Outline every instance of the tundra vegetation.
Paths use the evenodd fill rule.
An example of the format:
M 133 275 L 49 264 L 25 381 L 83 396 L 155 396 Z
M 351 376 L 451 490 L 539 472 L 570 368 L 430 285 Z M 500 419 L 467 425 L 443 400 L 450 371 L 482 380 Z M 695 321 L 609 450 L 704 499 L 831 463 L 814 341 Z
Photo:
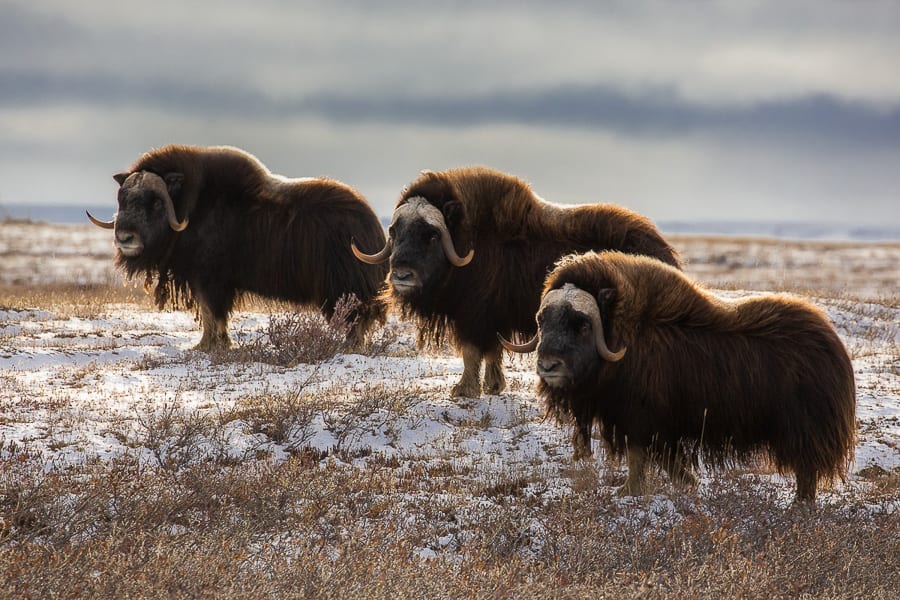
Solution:
M 317 312 L 298 313 L 283 305 L 250 297 L 233 316 L 233 348 L 208 354 L 191 350 L 197 336 L 189 313 L 158 311 L 143 290 L 124 285 L 109 263 L 109 235 L 93 228 L 0 223 L 0 539 L 0 597 L 420 597 L 740 597 L 893 598 L 900 587 L 900 469 L 900 302 L 897 295 L 899 244 L 826 244 L 674 237 L 688 273 L 721 290 L 731 280 L 739 288 L 719 292 L 728 297 L 744 297 L 750 289 L 803 294 L 827 312 L 850 351 L 858 386 L 856 459 L 847 482 L 820 490 L 816 511 L 793 506 L 794 481 L 762 463 L 710 475 L 701 465 L 698 490 L 687 493 L 669 486 L 664 473 L 648 471 L 649 496 L 628 498 L 615 495 L 627 477 L 625 464 L 609 460 L 595 438 L 592 461 L 571 462 L 571 427 L 555 425 L 536 398 L 533 360 L 517 357 L 509 360 L 506 393 L 473 400 L 452 399 L 449 392 L 462 370 L 461 360 L 446 345 L 419 351 L 414 326 L 392 318 L 352 354 L 342 345 L 340 315 L 329 323 Z

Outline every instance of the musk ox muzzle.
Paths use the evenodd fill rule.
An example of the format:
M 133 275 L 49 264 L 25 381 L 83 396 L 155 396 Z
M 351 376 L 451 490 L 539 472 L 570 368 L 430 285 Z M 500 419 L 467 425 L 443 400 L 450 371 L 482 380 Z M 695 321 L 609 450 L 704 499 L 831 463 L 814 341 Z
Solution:
M 594 335 L 596 350 L 605 361 L 616 362 L 624 358 L 626 347 L 614 352 L 608 347 L 605 337 L 603 324 L 596 299 L 589 293 L 576 287 L 570 283 L 566 283 L 562 288 L 551 290 L 543 298 L 539 309 L 539 313 L 551 306 L 568 306 L 573 310 L 586 316 L 590 321 Z M 533 352 L 538 346 L 540 330 L 531 340 L 520 344 L 511 343 L 498 333 L 497 337 L 504 348 L 511 352 L 522 353 Z M 546 374 L 561 373 L 560 366 L 555 363 L 551 365 L 549 361 L 557 359 L 543 359 Z M 539 361 L 538 372 L 541 373 L 541 362 Z
M 474 256 L 474 249 L 470 249 L 466 256 L 460 257 L 457 253 L 452 239 L 441 211 L 421 197 L 414 197 L 395 209 L 392 219 L 392 224 L 396 223 L 399 218 L 419 218 L 436 228 L 439 232 L 441 244 L 445 254 L 450 263 L 459 268 L 468 265 Z M 376 254 L 368 255 L 361 252 L 356 246 L 355 242 L 351 240 L 351 248 L 354 255 L 363 262 L 370 264 L 380 264 L 390 258 L 393 246 L 392 239 L 389 237 L 384 248 Z
M 187 217 L 182 221 L 178 220 L 173 201 L 163 178 L 156 174 L 144 171 L 140 171 L 130 174 L 118 174 L 113 177 L 121 183 L 120 193 L 127 193 L 134 188 L 154 190 L 162 199 L 165 207 L 169 227 L 176 232 L 180 232 L 187 228 L 189 221 Z M 133 256 L 134 244 L 135 240 L 131 236 L 137 235 L 130 232 L 120 235 L 117 231 L 116 238 L 116 247 L 123 251 L 127 256 Z M 98 219 L 86 211 L 86 215 L 93 224 L 104 229 L 115 229 L 117 224 L 117 218 L 112 221 L 105 221 Z

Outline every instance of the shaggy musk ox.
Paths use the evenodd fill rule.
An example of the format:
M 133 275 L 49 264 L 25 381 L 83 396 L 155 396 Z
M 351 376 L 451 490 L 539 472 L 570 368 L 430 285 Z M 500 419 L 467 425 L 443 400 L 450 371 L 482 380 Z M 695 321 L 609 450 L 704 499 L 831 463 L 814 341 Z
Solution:
M 538 307 L 543 281 L 552 264 L 565 253 L 612 249 L 651 256 L 672 265 L 679 265 L 676 253 L 647 218 L 626 209 L 603 204 L 563 207 L 544 202 L 519 178 L 482 167 L 477 167 L 425 173 L 405 189 L 395 208 L 386 246 L 376 255 L 364 255 L 354 247 L 354 253 L 363 261 L 375 264 L 390 260 L 388 302 L 398 307 L 405 318 L 414 317 L 420 328 L 420 341 L 440 341 L 447 332 L 463 356 L 464 372 L 452 392 L 454 396 L 479 397 L 482 391 L 480 371 L 482 359 L 485 363 L 483 391 L 497 394 L 505 388 L 501 347 L 495 334 L 532 336 L 535 331 L 534 314 Z
M 697 482 L 691 468 L 701 458 L 717 468 L 766 453 L 780 472 L 794 471 L 797 482 L 797 500 L 814 502 L 817 482 L 842 477 L 852 457 L 855 437 L 855 386 L 852 365 L 843 345 L 824 312 L 805 301 L 774 294 L 726 302 L 703 290 L 677 270 L 653 260 L 611 252 L 565 257 L 548 276 L 537 318 L 539 333 L 531 342 L 504 345 L 515 351 L 537 351 L 538 391 L 558 420 L 574 420 L 575 459 L 590 455 L 591 423 L 599 421 L 604 439 L 613 455 L 627 455 L 628 476 L 621 494 L 642 495 L 646 462 L 656 460 L 679 486 Z
M 349 339 L 361 341 L 373 321 L 383 319 L 384 307 L 376 297 L 386 275 L 386 267 L 360 264 L 347 248 L 351 237 L 366 248 L 377 249 L 385 243 L 383 228 L 365 199 L 345 184 L 326 179 L 288 179 L 271 174 L 255 157 L 239 149 L 227 147 L 197 147 L 172 145 L 146 153 L 126 172 L 113 176 L 119 184 L 118 209 L 114 222 L 102 222 L 87 214 L 94 224 L 115 230 L 116 262 L 130 277 L 144 274 L 148 287 L 155 282 L 154 301 L 161 308 L 170 303 L 198 308 L 204 332 L 197 348 L 206 351 L 228 347 L 227 318 L 242 292 L 320 308 L 330 319 L 337 301 L 344 295 L 354 294 L 359 302 L 349 316 L 356 320 Z

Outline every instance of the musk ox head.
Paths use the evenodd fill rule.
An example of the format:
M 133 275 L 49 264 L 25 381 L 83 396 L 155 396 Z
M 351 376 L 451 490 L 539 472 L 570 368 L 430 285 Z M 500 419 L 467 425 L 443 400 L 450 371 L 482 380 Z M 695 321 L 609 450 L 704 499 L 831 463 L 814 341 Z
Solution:
M 118 210 L 114 221 L 108 222 L 98 220 L 88 213 L 89 220 L 100 227 L 115 230 L 115 245 L 121 259 L 144 262 L 153 260 L 154 256 L 165 248 L 163 242 L 169 239 L 173 232 L 183 231 L 188 226 L 188 220 L 178 221 L 172 197 L 177 197 L 184 177 L 178 173 L 171 173 L 163 177 L 147 171 L 139 171 L 134 173 L 121 173 L 113 176 L 120 185 L 118 196 Z
M 538 332 L 533 339 L 522 344 L 514 344 L 498 336 L 502 344 L 507 350 L 515 352 L 538 352 L 537 372 L 543 383 L 550 388 L 559 391 L 571 390 L 590 380 L 603 361 L 616 362 L 622 359 L 626 348 L 612 352 L 607 345 L 601 312 L 609 313 L 607 309 L 615 300 L 615 289 L 603 289 L 595 296 L 567 282 L 561 288 L 553 289 L 544 294 L 537 316 Z
M 460 257 L 456 251 L 443 212 L 421 197 L 411 197 L 395 209 L 389 231 L 389 237 L 384 249 L 373 255 L 365 255 L 351 242 L 352 251 L 359 260 L 371 264 L 378 264 L 390 259 L 389 281 L 395 294 L 406 297 L 418 295 L 429 289 L 444 278 L 449 270 L 455 267 L 465 267 L 474 257 L 474 250 L 470 250 L 465 257 Z

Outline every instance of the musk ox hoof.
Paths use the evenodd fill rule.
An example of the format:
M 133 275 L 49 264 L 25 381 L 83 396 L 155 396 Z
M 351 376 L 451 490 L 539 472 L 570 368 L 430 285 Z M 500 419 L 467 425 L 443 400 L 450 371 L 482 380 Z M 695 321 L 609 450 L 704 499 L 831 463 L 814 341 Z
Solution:
M 799 495 L 794 497 L 792 504 L 790 508 L 791 513 L 803 517 L 811 516 L 816 512 L 817 508 L 815 498 L 801 497 Z
M 461 381 L 452 387 L 451 394 L 453 397 L 474 398 L 481 398 L 481 391 L 477 382 Z
M 505 381 L 493 382 L 489 382 L 485 381 L 483 388 L 483 393 L 491 395 L 497 395 L 503 392 L 506 388 Z
M 644 496 L 647 492 L 643 482 L 639 482 L 625 481 L 627 482 L 616 491 L 616 495 L 620 497 L 639 496 Z
M 501 367 L 488 363 L 486 364 L 483 388 L 484 394 L 496 395 L 502 393 L 506 388 L 506 382 L 504 374 Z
M 226 350 L 231 347 L 231 340 L 227 337 L 222 338 L 218 337 L 212 338 L 203 337 L 197 345 L 193 347 L 193 350 L 209 353 L 217 352 Z

